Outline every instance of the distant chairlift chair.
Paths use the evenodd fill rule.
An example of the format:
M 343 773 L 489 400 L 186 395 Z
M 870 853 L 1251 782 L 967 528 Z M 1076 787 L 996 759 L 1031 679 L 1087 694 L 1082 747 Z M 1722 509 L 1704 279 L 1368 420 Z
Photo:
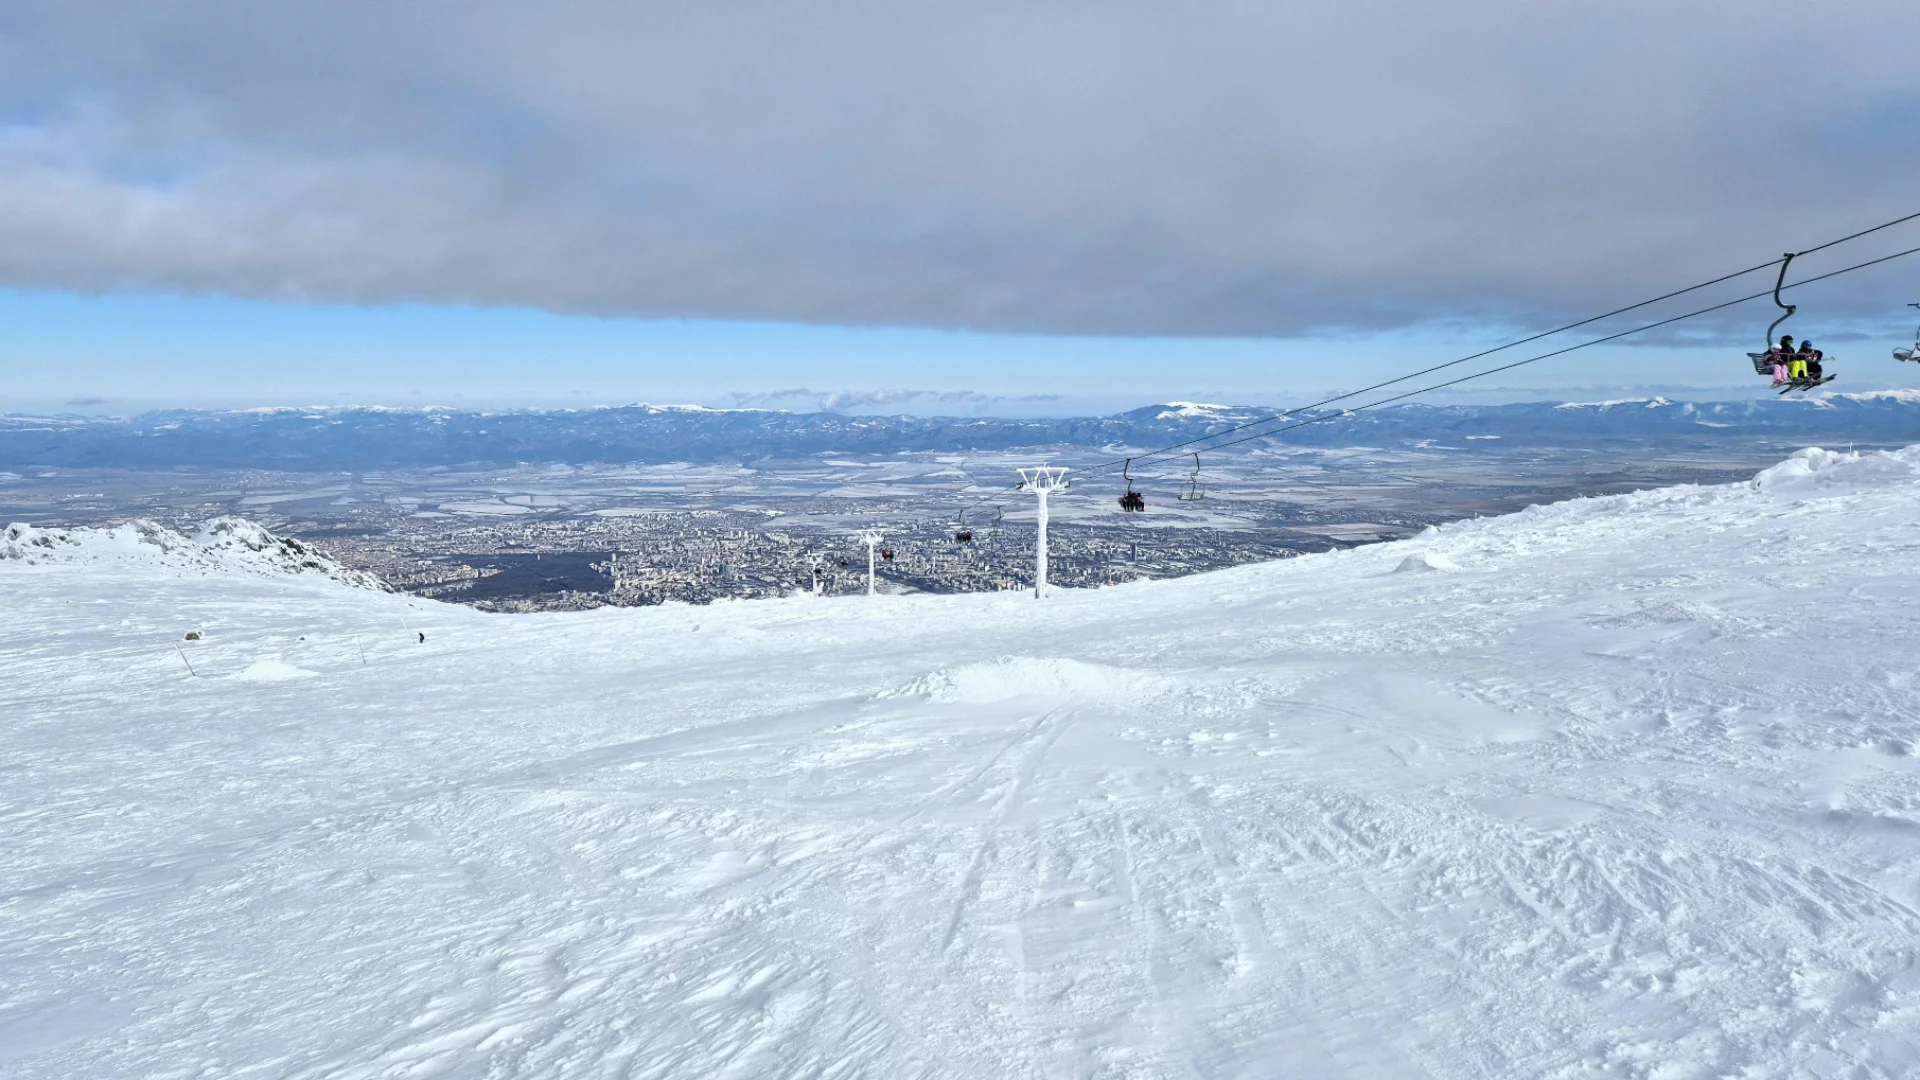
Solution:
M 1206 496 L 1204 489 L 1199 483 L 1200 464 L 1198 452 L 1193 452 L 1194 468 L 1188 480 L 1188 486 L 1186 491 L 1176 496 L 1181 501 L 1193 502 L 1204 500 Z
M 1132 479 L 1130 475 L 1131 460 L 1130 456 L 1126 461 L 1122 472 L 1128 489 L 1119 498 L 1118 502 L 1120 509 L 1124 512 L 1143 512 L 1146 508 L 1144 496 L 1134 489 Z
M 1916 328 L 1915 337 L 1915 344 L 1910 348 L 1892 350 L 1894 358 L 1899 361 L 1907 361 L 1920 362 L 1920 328 Z M 1908 306 L 1920 309 L 1920 303 L 1908 304 Z

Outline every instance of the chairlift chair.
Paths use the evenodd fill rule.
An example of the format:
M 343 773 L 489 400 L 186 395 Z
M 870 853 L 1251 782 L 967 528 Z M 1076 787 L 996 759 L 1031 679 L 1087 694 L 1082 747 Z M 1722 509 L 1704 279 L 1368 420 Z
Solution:
M 976 534 L 988 539 L 998 536 L 1003 513 L 1002 507 L 993 503 L 994 518 L 984 526 L 969 525 L 965 517 L 970 510 L 985 508 L 979 506 L 967 507 L 960 510 L 953 521 L 953 541 L 959 544 L 970 544 L 975 540 Z
M 1797 253 L 1788 252 L 1783 257 L 1773 291 L 1773 300 L 1782 312 L 1769 326 L 1766 332 L 1764 351 L 1747 353 L 1757 374 L 1773 378 L 1776 362 L 1793 363 L 1796 357 L 1779 352 L 1774 333 L 1782 323 L 1795 314 L 1797 307 L 1784 301 L 1780 296 L 1787 270 Z M 1804 377 L 1793 378 L 1783 384 L 1777 382 L 1772 385 L 1781 387 L 1779 393 L 1783 395 L 1795 391 L 1804 392 L 1833 381 L 1836 376 L 1823 374 L 1820 378 Z
M 981 531 L 984 537 L 991 539 L 1001 536 L 1004 514 L 1002 507 L 996 504 L 993 508 L 995 516 Z
M 1188 480 L 1187 492 L 1176 495 L 1180 501 L 1199 501 L 1205 499 L 1205 492 L 1198 483 L 1200 464 L 1198 452 L 1193 452 L 1194 468 Z
M 1920 362 L 1920 327 L 1917 327 L 1915 333 L 1915 344 L 1909 348 L 1892 350 L 1894 358 L 1899 361 L 1907 361 Z M 1920 303 L 1914 303 L 1906 305 L 1920 310 Z
M 1127 490 L 1119 498 L 1119 505 L 1123 512 L 1143 512 L 1146 507 L 1144 496 L 1134 489 L 1130 473 L 1131 458 L 1128 457 L 1123 467 L 1123 477 L 1127 484 Z

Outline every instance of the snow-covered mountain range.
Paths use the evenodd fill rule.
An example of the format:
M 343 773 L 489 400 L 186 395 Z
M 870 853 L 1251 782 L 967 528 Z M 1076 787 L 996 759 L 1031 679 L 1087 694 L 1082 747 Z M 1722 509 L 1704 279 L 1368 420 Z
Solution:
M 997 419 L 849 415 L 648 405 L 582 410 L 486 412 L 376 408 L 259 409 L 234 412 L 165 411 L 127 419 L 0 416 L 0 470 L 37 466 L 141 468 L 184 466 L 312 471 L 423 467 L 462 464 L 702 462 L 797 458 L 826 453 L 890 455 L 905 451 L 999 450 L 1028 447 L 1158 447 L 1276 415 L 1277 408 L 1174 402 L 1101 418 Z M 1541 447 L 1616 447 L 1653 442 L 1675 449 L 1708 449 L 1764 440 L 1770 445 L 1861 442 L 1903 445 L 1920 435 L 1920 391 L 1879 392 L 1688 404 L 1659 399 L 1586 403 L 1432 406 L 1412 402 L 1333 418 L 1281 434 L 1282 442 L 1311 446 L 1348 445 L 1405 446 L 1473 440 L 1499 440 Z
M 783 600 L 507 617 L 349 586 L 318 573 L 186 571 L 122 533 L 74 531 L 52 547 L 11 532 L 0 572 L 7 723 L 0 726 L 0 1074 L 21 1079 L 166 1075 L 633 1077 L 1899 1077 L 1920 1068 L 1920 446 L 1889 454 L 1804 452 L 1744 483 L 1585 499 L 1444 526 L 1407 541 L 1094 591 Z

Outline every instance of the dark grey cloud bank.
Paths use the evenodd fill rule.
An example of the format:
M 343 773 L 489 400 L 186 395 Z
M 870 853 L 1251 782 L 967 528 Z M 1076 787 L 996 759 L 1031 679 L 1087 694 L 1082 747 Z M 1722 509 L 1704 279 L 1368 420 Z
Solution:
M 1260 334 L 1450 318 L 1542 319 L 1614 302 L 1920 208 L 1920 4 L 1887 2 L 1275 3 L 1016 2 L 739 4 L 499 3 L 0 1 L 0 284 L 29 288 L 162 290 L 354 301 L 418 300 L 531 305 L 565 311 L 1128 334 Z

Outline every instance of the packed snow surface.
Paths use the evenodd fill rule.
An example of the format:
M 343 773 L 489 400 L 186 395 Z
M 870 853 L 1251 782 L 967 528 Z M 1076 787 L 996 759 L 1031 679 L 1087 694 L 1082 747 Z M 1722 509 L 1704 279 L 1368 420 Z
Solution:
M 0 560 L 5 717 L 0 737 L 0 1075 L 12 1077 L 1901 1077 L 1920 1070 L 1920 447 L 1886 455 L 1801 454 L 1746 484 L 1583 500 L 1449 526 L 1405 542 L 1086 593 L 830 598 L 505 617 L 346 586 L 321 574 L 177 573 L 116 535 L 68 533 L 78 558 Z

